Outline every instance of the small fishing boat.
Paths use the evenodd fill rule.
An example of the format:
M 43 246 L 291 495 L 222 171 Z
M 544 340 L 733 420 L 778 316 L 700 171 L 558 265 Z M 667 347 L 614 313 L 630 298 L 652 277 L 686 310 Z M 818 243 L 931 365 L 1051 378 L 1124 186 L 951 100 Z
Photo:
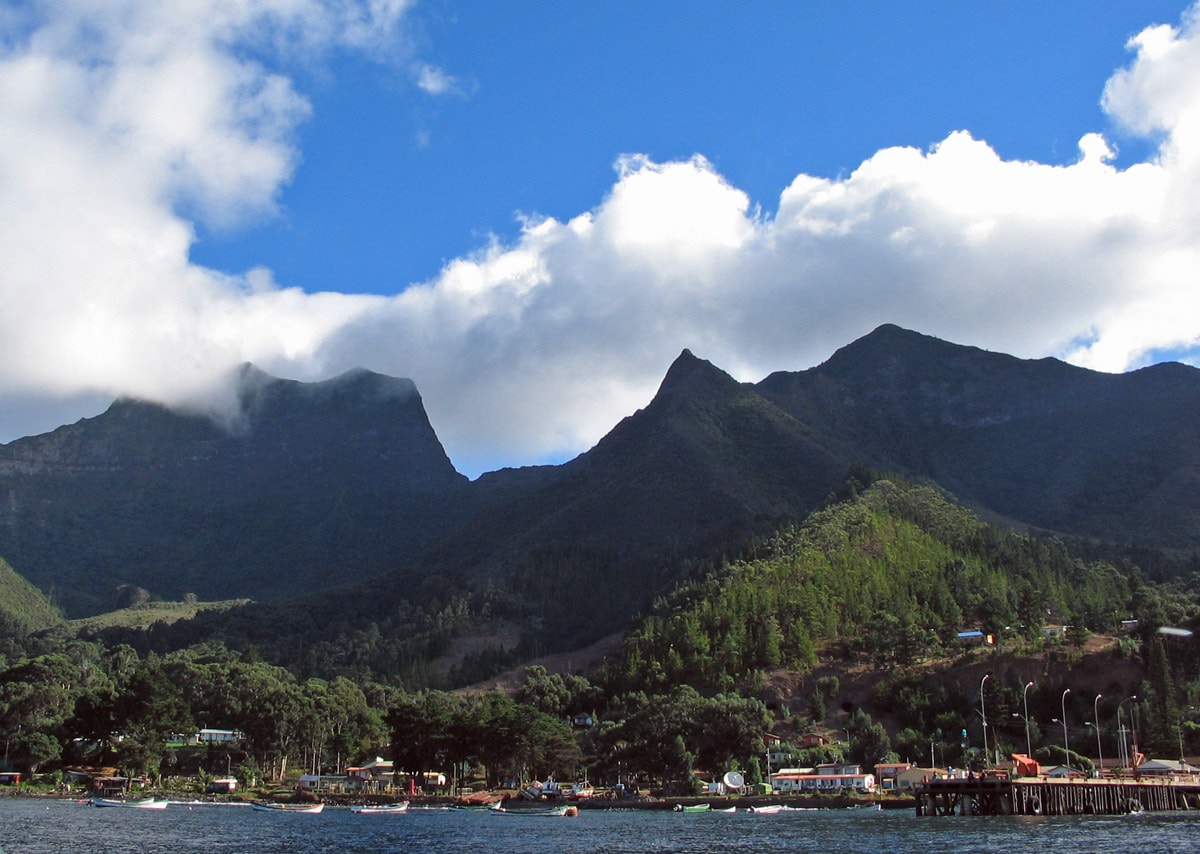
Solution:
M 490 812 L 503 815 L 537 817 L 572 817 L 578 815 L 578 807 L 568 805 L 547 809 L 531 809 L 527 808 L 507 809 L 499 805 L 489 807 Z
M 407 813 L 409 810 L 409 801 L 398 802 L 400 803 L 388 804 L 367 804 L 351 806 L 351 812 L 359 814 L 392 814 Z
M 168 800 L 157 800 L 153 798 L 147 798 L 132 800 L 111 799 L 92 797 L 91 804 L 96 807 L 130 808 L 159 810 L 167 808 Z
M 731 814 L 736 813 L 738 807 L 734 806 L 729 806 L 731 807 L 711 810 L 714 812 L 720 813 Z
M 672 810 L 677 812 L 694 813 L 706 812 L 710 811 L 710 805 L 708 804 L 685 805 L 679 804 L 675 804 Z
M 269 802 L 254 802 L 252 806 L 254 810 L 269 812 L 287 812 L 307 814 L 318 814 L 322 812 L 325 803 L 305 804 L 292 804 Z
M 782 805 L 764 805 L 760 806 L 750 806 L 747 811 L 756 814 L 775 814 L 785 811 L 785 807 Z

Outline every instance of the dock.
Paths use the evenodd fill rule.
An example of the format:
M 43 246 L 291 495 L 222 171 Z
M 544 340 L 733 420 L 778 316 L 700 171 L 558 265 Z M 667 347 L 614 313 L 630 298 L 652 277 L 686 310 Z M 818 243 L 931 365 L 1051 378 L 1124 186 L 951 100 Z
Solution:
M 914 787 L 916 816 L 986 815 L 1073 815 L 1082 814 L 1115 815 L 1142 812 L 1200 810 L 1200 781 L 1133 779 L 1070 780 L 1039 778 L 1008 778 L 1000 776 L 983 776 L 970 778 L 938 778 L 919 783 Z

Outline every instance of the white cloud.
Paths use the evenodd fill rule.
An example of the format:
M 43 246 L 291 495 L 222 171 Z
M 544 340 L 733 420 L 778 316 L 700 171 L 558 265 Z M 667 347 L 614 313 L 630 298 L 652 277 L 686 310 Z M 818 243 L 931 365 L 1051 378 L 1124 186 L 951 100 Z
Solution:
M 1103 370 L 1126 370 L 1155 351 L 1197 348 L 1200 303 L 1200 24 L 1193 10 L 1177 28 L 1154 27 L 1131 40 L 1132 60 L 1107 83 L 1103 104 L 1115 121 L 1159 145 L 1149 161 L 1119 170 L 1103 136 L 1086 134 L 1077 161 L 1066 166 L 1004 160 L 985 142 L 961 130 L 929 149 L 882 149 L 843 179 L 799 175 L 781 194 L 776 214 L 765 217 L 702 156 L 670 164 L 623 156 L 609 196 L 568 221 L 529 217 L 517 241 L 489 245 L 391 298 L 302 293 L 275 284 L 266 270 L 232 278 L 188 263 L 192 215 L 227 223 L 270 210 L 296 162 L 292 132 L 309 108 L 290 80 L 232 46 L 245 43 L 311 51 L 335 43 L 376 49 L 394 28 L 403 4 L 341 4 L 299 0 L 158 4 L 78 1 L 56 4 L 54 20 L 34 22 L 0 54 L 0 258 L 0 397 L 128 393 L 171 400 L 211 386 L 214 374 L 247 359 L 282 375 L 319 379 L 356 365 L 414 378 L 455 463 L 468 472 L 581 451 L 651 396 L 671 360 L 684 346 L 749 380 L 776 369 L 807 367 L 883 321 L 1022 356 L 1058 355 Z M 416 82 L 432 94 L 449 91 L 455 80 L 426 65 Z M 105 36 L 81 53 L 85 23 Z M 193 109 L 179 113 L 180 93 L 195 95 Z
M 430 95 L 436 96 L 449 95 L 461 95 L 463 91 L 460 81 L 439 68 L 428 64 L 421 64 L 416 68 L 415 75 L 417 84 L 420 89 Z
M 271 212 L 298 159 L 292 132 L 309 115 L 309 105 L 288 79 L 252 57 L 285 48 L 289 52 L 320 52 L 336 45 L 378 45 L 395 32 L 404 4 L 392 2 L 336 2 L 332 0 L 163 0 L 70 0 L 31 3 L 6 15 L 0 47 L 0 286 L 1 391 L 5 394 L 93 395 L 126 393 L 176 401 L 213 384 L 215 371 L 242 359 L 283 360 L 302 357 L 320 337 L 363 309 L 364 299 L 304 295 L 264 284 L 261 276 L 231 278 L 188 262 L 194 227 L 181 211 L 225 227 Z

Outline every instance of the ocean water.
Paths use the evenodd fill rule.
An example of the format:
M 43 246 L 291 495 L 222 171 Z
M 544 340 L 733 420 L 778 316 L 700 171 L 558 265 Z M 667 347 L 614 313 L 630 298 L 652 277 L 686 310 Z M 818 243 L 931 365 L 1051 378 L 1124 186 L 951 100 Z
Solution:
M 1017 817 L 916 817 L 910 811 L 850 810 L 792 811 L 773 815 L 584 810 L 575 819 L 493 815 L 485 811 L 419 810 L 399 815 L 359 815 L 329 806 L 319 815 L 262 813 L 245 807 L 173 805 L 162 811 L 95 808 L 69 800 L 3 799 L 0 803 L 0 847 L 6 853 L 79 851 L 94 854 L 126 852 L 372 852 L 543 852 L 561 854 L 589 852 L 871 852 L 1014 852 L 1194 852 L 1200 850 L 1200 813 L 1166 813 L 1131 816 Z

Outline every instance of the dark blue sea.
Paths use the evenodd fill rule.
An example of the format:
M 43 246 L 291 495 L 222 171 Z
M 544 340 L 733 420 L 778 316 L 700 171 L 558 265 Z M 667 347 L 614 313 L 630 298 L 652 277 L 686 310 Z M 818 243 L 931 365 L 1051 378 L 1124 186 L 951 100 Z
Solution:
M 345 809 L 328 807 L 319 815 L 262 813 L 245 807 L 172 805 L 163 811 L 94 808 L 74 801 L 6 799 L 0 801 L 0 846 L 9 854 L 32 852 L 255 852 L 335 851 L 340 852 L 542 852 L 558 854 L 581 852 L 890 852 L 1165 852 L 1200 851 L 1200 813 L 1145 814 L 1132 816 L 918 818 L 908 811 L 852 810 L 787 812 L 774 815 L 585 810 L 575 819 L 493 815 L 486 812 L 434 810 L 397 815 L 356 815 Z

